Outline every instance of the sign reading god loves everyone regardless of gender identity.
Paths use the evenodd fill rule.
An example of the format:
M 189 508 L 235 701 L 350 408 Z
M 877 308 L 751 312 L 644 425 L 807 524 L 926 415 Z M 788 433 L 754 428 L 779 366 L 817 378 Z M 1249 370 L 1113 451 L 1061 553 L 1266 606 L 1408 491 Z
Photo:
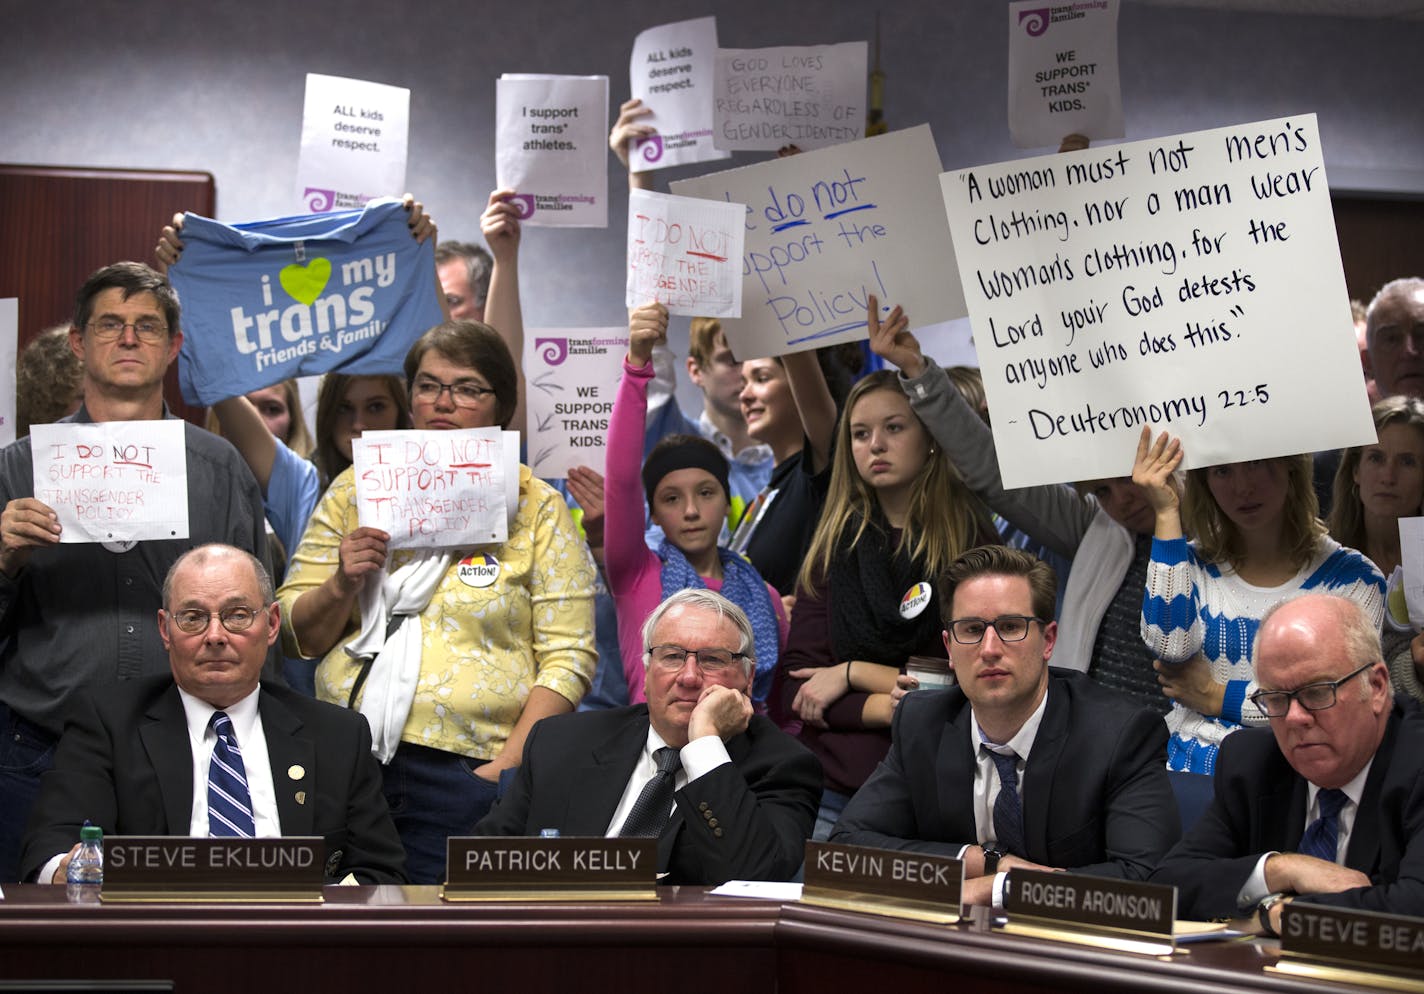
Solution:
M 1188 468 L 1373 442 L 1375 435 L 1360 369 L 1315 117 L 1308 115 L 944 173 L 941 183 L 978 348 L 1004 483 L 1009 487 L 1127 475 L 1143 425 L 1183 437 Z
M 353 460 L 359 525 L 382 529 L 391 535 L 390 547 L 400 549 L 430 549 L 455 548 L 504 542 L 508 535 L 508 522 L 518 504 L 518 433 L 492 428 L 447 431 L 368 431 L 353 442 Z
M 824 46 L 718 50 L 716 59 L 714 137 L 717 148 L 736 150 L 776 150 L 788 144 L 811 150 L 863 138 L 866 112 L 867 44 L 863 41 Z
M 523 365 L 527 386 L 528 459 L 532 475 L 547 479 L 565 478 L 571 467 L 584 466 L 602 470 L 611 413 L 629 341 L 627 327 L 536 329 L 526 333 Z
M 960 284 L 944 274 L 953 254 L 949 230 L 937 205 L 940 162 L 928 125 L 671 184 L 674 194 L 745 204 L 745 250 L 742 257 L 743 317 L 722 323 L 733 352 L 742 359 L 784 354 L 866 337 L 867 296 L 876 295 L 884 312 L 899 303 L 920 326 L 966 315 Z
M 607 227 L 607 164 L 608 78 L 604 76 L 576 76 L 505 74 L 496 81 L 496 162 L 498 187 L 517 191 L 513 200 L 525 224 L 546 226 Z
M 628 264 L 625 303 L 630 309 L 655 300 L 666 304 L 671 314 L 733 318 L 741 316 L 742 284 L 740 270 L 743 251 L 745 205 L 717 200 L 701 200 L 640 190 L 629 191 Z
M 730 153 L 714 148 L 712 103 L 713 63 L 717 48 L 716 18 L 707 17 L 658 26 L 642 32 L 634 40 L 630 66 L 631 96 L 640 99 L 653 112 L 638 121 L 655 127 L 658 133 L 636 141 L 629 157 L 629 169 L 634 172 L 729 158 Z
M 293 377 L 331 371 L 355 374 L 400 374 L 407 349 L 421 333 L 444 320 L 434 288 L 433 242 L 418 243 L 409 235 L 408 215 L 399 200 L 374 201 L 363 209 L 229 226 L 197 215 L 186 214 L 182 234 L 186 249 L 168 274 L 183 303 L 183 337 L 178 380 L 189 403 L 206 405 Z
M 182 419 L 147 421 L 36 425 L 31 428 L 34 496 L 55 511 L 62 529 L 61 543 L 117 542 L 188 538 L 189 532 L 186 454 Z
M 312 213 L 363 207 L 369 200 L 385 196 L 400 196 L 405 188 L 410 93 L 409 89 L 361 80 L 307 73 L 300 156 L 298 162 L 296 192 L 303 210 Z
M 1066 135 L 1077 133 L 1093 140 L 1119 138 L 1124 134 L 1117 43 L 1118 0 L 1084 0 L 1047 7 L 1037 0 L 1023 0 L 1009 4 L 1009 128 L 1015 145 L 1022 148 L 1057 147 Z

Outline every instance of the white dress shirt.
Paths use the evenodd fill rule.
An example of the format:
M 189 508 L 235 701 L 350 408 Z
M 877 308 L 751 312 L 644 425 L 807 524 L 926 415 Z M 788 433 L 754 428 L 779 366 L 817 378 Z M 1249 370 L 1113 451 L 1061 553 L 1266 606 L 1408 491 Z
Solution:
M 644 748 L 625 787 L 623 794 L 605 833 L 605 837 L 616 837 L 645 786 L 658 771 L 654 755 L 656 750 L 668 746 L 650 724 Z M 721 737 L 714 735 L 705 735 L 690 742 L 680 750 L 681 767 L 674 776 L 674 793 L 692 781 L 731 761 Z M 669 814 L 677 804 L 674 798 Z

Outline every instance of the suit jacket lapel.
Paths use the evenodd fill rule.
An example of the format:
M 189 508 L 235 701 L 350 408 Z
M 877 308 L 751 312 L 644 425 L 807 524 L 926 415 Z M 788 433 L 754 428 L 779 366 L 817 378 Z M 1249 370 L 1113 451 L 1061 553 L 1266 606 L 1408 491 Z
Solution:
M 1270 778 L 1272 782 L 1261 786 L 1259 797 L 1258 823 L 1254 829 L 1256 844 L 1251 847 L 1251 852 L 1275 849 L 1294 851 L 1298 846 L 1304 831 L 1308 792 L 1307 782 L 1282 759 L 1280 763 L 1281 776 Z
M 1027 799 L 1023 807 L 1025 837 L 1028 859 L 1052 866 L 1048 846 L 1049 813 L 1053 808 L 1051 796 L 1068 728 L 1068 693 L 1061 688 L 1055 694 L 1050 687 L 1045 711 L 1025 766 L 1022 796 Z
M 1398 722 L 1397 716 L 1392 713 L 1387 723 L 1384 736 L 1375 753 L 1353 821 L 1346 853 L 1346 865 L 1373 877 L 1379 869 L 1381 860 L 1381 825 L 1380 808 L 1383 783 L 1388 774 Z
M 268 754 L 281 831 L 284 836 L 303 836 L 312 834 L 313 829 L 317 775 L 314 743 L 300 732 L 303 726 L 299 718 L 270 692 L 259 693 L 258 703 Z M 300 776 L 292 776 L 299 769 Z
M 139 732 L 142 743 L 159 783 L 168 834 L 187 835 L 191 829 L 194 782 L 193 757 L 189 741 L 186 716 L 175 684 L 167 688 L 148 708 Z
M 973 789 L 978 753 L 971 741 L 972 720 L 970 704 L 965 700 L 955 716 L 946 722 L 933 763 L 928 770 L 935 779 L 935 793 L 939 800 L 937 816 L 941 822 L 938 831 L 931 833 L 931 837 L 949 840 L 977 840 L 977 829 L 974 819 Z M 911 789 L 919 789 L 912 782 Z
M 649 723 L 645 708 L 640 710 L 588 753 L 588 758 L 569 769 L 568 781 L 572 788 L 568 793 L 568 806 L 562 824 L 568 825 L 571 835 L 602 836 L 606 833 L 636 764 L 646 743 Z

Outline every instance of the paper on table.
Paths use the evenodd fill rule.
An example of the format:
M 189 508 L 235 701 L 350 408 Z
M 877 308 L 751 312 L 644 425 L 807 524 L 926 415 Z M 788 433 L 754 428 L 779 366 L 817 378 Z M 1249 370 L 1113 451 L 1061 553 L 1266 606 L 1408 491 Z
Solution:
M 801 898 L 802 883 L 741 880 L 731 880 L 712 890 L 710 894 L 720 896 L 746 897 L 780 901 L 796 901 Z

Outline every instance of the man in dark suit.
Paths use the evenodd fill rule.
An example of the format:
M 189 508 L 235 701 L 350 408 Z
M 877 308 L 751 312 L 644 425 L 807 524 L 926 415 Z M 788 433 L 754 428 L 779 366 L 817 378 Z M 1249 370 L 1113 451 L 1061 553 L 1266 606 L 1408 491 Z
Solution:
M 665 883 L 718 884 L 730 879 L 789 879 L 799 869 L 822 789 L 822 774 L 816 757 L 753 710 L 747 693 L 754 664 L 752 626 L 740 608 L 711 590 L 691 589 L 676 592 L 656 608 L 643 627 L 646 705 L 562 715 L 541 720 L 529 734 L 523 760 L 508 792 L 474 830 L 484 836 L 534 835 L 545 829 L 581 836 L 658 835 L 658 870 L 668 872 Z
M 890 753 L 845 809 L 831 842 L 920 851 L 964 859 L 966 903 L 1000 904 L 1003 872 L 1014 867 L 1054 869 L 1129 879 L 1145 879 L 1177 837 L 1179 821 L 1165 766 L 1166 729 L 1160 718 L 1077 674 L 1048 668 L 1057 632 L 1053 616 L 1056 584 L 1052 568 L 1029 554 L 1002 546 L 981 546 L 956 559 L 938 585 L 946 644 L 958 687 L 942 692 L 919 691 L 898 698 Z
M 1267 930 L 1278 930 L 1282 904 L 1293 897 L 1327 905 L 1424 916 L 1424 723 L 1416 715 L 1405 720 L 1393 703 L 1387 666 L 1382 659 L 1377 632 L 1353 600 L 1314 593 L 1278 604 L 1261 620 L 1254 655 L 1259 690 L 1251 697 L 1269 717 L 1271 728 L 1239 730 L 1225 739 L 1217 762 L 1214 803 L 1167 857 L 1151 879 L 1179 887 L 1179 914 L 1195 918 L 1227 917 L 1256 910 Z
M 267 649 L 279 635 L 279 611 L 267 573 L 253 556 L 232 546 L 204 545 L 181 556 L 169 571 L 157 620 L 173 675 L 112 684 L 87 697 L 61 738 L 53 769 L 45 774 L 20 861 L 25 878 L 62 883 L 82 822 L 87 818 L 110 834 L 171 835 L 325 836 L 328 876 L 339 879 L 349 873 L 362 883 L 404 882 L 404 853 L 387 809 L 366 723 L 359 714 L 307 698 L 279 685 L 258 684 Z M 225 762 L 240 785 L 212 778 Z

